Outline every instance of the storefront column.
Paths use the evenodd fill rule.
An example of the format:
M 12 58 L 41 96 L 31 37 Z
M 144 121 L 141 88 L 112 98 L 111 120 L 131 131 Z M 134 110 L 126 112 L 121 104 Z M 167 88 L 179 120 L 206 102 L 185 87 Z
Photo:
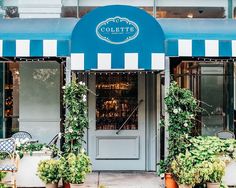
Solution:
M 170 59 L 171 58 L 167 57 L 165 59 L 165 96 L 169 93 L 170 79 Z M 168 155 L 168 141 L 169 137 L 168 128 L 169 119 L 169 115 L 166 111 L 166 105 L 165 107 L 165 140 L 164 149 L 165 159 Z
M 66 85 L 68 85 L 71 81 L 71 59 L 72 58 L 68 57 L 66 59 L 66 71 L 65 69 L 66 73 Z

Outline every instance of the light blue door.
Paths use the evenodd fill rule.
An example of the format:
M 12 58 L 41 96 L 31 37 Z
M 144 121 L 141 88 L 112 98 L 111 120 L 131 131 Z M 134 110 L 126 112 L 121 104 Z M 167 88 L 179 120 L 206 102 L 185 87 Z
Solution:
M 90 121 L 88 137 L 88 153 L 92 160 L 93 170 L 145 170 L 145 103 L 144 99 L 145 87 L 144 75 L 136 74 L 123 74 L 111 73 L 109 74 L 98 74 L 95 76 L 91 76 L 89 86 L 91 89 L 96 90 L 96 98 L 92 93 L 89 97 L 89 113 Z

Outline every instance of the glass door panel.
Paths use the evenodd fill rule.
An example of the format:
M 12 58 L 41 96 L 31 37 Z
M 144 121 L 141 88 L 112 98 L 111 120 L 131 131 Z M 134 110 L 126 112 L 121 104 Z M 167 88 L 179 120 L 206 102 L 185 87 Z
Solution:
M 136 111 L 132 113 L 135 108 L 138 104 L 138 78 L 137 74 L 130 73 L 132 74 L 126 74 L 122 75 L 116 74 L 110 74 L 105 76 L 99 75 L 96 76 L 96 95 L 97 93 L 96 102 L 96 130 L 115 130 L 119 129 L 126 120 L 129 119 L 125 124 L 122 129 L 129 130 L 138 130 L 138 112 Z

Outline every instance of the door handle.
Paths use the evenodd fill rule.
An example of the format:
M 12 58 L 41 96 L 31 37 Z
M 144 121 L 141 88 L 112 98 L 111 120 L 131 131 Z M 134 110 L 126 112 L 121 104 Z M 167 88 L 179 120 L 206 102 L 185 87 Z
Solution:
M 118 135 L 120 131 L 121 131 L 124 126 L 128 121 L 134 113 L 138 108 L 139 108 L 140 104 L 145 100 L 141 99 L 138 104 L 131 113 L 121 126 L 117 131 L 116 134 Z

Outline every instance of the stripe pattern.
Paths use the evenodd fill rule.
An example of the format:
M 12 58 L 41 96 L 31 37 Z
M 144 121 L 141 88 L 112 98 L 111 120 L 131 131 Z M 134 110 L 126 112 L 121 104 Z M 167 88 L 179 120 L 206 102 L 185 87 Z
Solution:
M 70 54 L 69 49 L 69 44 L 70 44 L 69 40 L 0 40 L 0 57 L 62 57 L 69 56 Z
M 71 56 L 71 70 L 125 70 L 164 70 L 165 53 L 150 53 L 150 55 L 149 60 L 145 61 L 143 57 L 141 57 L 139 53 L 125 53 L 118 58 L 116 58 L 116 54 L 108 53 L 99 53 L 95 54 L 94 61 L 90 59 L 92 57 L 88 55 L 83 53 L 72 53 Z M 95 60 L 96 63 L 94 63 Z
M 166 52 L 166 56 L 170 56 L 195 57 L 236 57 L 236 40 L 199 40 L 183 39 L 180 39 L 176 40 L 167 40 Z

